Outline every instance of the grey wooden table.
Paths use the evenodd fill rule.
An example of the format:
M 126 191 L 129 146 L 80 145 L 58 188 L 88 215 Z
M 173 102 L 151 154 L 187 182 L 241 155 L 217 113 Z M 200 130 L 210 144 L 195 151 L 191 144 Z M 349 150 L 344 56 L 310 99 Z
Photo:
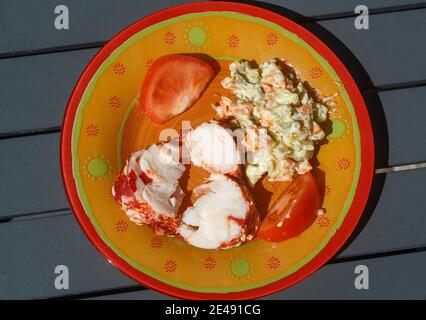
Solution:
M 114 268 L 94 249 L 80 229 L 69 208 L 60 178 L 59 143 L 62 117 L 73 86 L 90 59 L 105 42 L 124 27 L 147 14 L 172 5 L 192 1 L 174 0 L 143 1 L 93 0 L 88 1 L 66 0 L 20 1 L 4 0 L 0 2 L 0 162 L 0 299 L 64 298 L 69 297 L 92 299 L 150 299 L 167 297 L 142 287 Z M 364 0 L 370 11 L 368 30 L 357 30 L 354 26 L 356 0 L 276 0 L 268 2 L 293 10 L 295 19 L 307 27 L 326 35 L 330 44 L 341 42 L 336 51 L 343 46 L 352 60 L 353 70 L 368 105 L 376 132 L 377 169 L 426 161 L 426 16 L 426 3 L 419 0 Z M 351 242 L 325 266 L 301 283 L 268 297 L 274 299 L 426 299 L 426 169 L 377 174 L 372 195 L 362 222 Z M 54 26 L 54 9 L 61 3 L 69 8 L 70 30 L 56 30 Z M 70 278 L 69 290 L 57 290 L 54 285 L 56 265 L 68 265 Z M 356 265 L 366 265 L 369 270 L 370 290 L 357 290 L 354 285 Z

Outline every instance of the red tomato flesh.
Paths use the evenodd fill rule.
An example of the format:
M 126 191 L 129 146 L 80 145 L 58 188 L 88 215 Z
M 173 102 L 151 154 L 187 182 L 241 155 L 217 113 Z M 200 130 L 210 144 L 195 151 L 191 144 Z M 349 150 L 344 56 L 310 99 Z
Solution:
M 172 118 L 183 112 L 194 104 L 215 76 L 215 72 L 212 66 L 208 63 L 200 59 L 193 56 L 173 54 L 160 57 L 154 61 L 145 78 L 141 91 L 140 104 L 146 114 L 154 123 L 163 124 Z
M 256 237 L 273 242 L 280 242 L 289 239 L 298 235 L 308 228 L 316 219 L 318 210 L 321 204 L 321 197 L 319 189 L 314 177 L 309 172 L 294 179 L 287 188 L 283 192 L 267 214 L 262 223 Z

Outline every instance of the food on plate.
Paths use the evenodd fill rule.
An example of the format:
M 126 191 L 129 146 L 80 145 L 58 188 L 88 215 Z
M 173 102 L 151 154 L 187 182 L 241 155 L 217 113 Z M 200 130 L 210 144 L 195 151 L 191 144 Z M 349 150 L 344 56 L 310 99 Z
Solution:
M 197 197 L 193 205 L 185 210 L 182 217 L 182 223 L 178 229 L 178 234 L 188 243 L 194 246 L 206 249 L 224 249 L 234 247 L 246 242 L 254 238 L 260 222 L 260 215 L 255 206 L 245 187 L 231 178 L 221 174 L 211 174 L 207 183 L 198 186 L 194 191 Z
M 207 123 L 203 123 L 194 129 L 186 133 L 184 137 L 184 143 L 188 151 L 191 162 L 194 165 L 202 168 L 211 173 L 229 174 L 234 175 L 238 171 L 240 162 L 240 154 L 235 141 L 230 130 L 223 127 L 215 121 L 211 121 Z
M 334 104 L 333 96 L 325 98 L 298 75 L 291 65 L 281 58 L 274 58 L 258 66 L 244 59 L 230 64 L 230 76 L 222 80 L 222 86 L 233 94 L 229 97 L 221 96 L 219 103 L 212 104 L 219 119 L 202 123 L 166 143 L 153 144 L 145 149 L 133 153 L 118 177 L 113 188 L 113 195 L 131 221 L 150 226 L 156 234 L 179 237 L 191 245 L 206 249 L 225 249 L 238 246 L 257 237 L 268 241 L 279 242 L 297 236 L 309 227 L 321 211 L 321 198 L 318 186 L 310 172 L 312 168 L 310 161 L 317 145 L 326 135 L 320 124 L 327 120 L 328 107 Z M 201 95 L 215 75 L 212 67 L 200 59 L 185 55 L 167 55 L 156 60 L 147 74 L 142 90 L 140 102 L 148 117 L 157 124 L 162 124 L 189 108 Z M 243 165 L 248 182 L 252 186 L 265 175 L 269 181 L 291 181 L 262 219 L 254 201 L 244 182 L 241 171 Z M 193 189 L 195 200 L 185 208 L 181 208 L 184 192 L 180 184 L 181 178 L 188 167 L 182 164 L 184 149 L 189 157 L 190 165 L 199 167 L 211 174 L 207 181 Z M 231 131 L 230 128 L 238 128 L 239 132 Z
M 174 155 L 178 154 L 179 143 L 175 140 L 171 140 L 170 142 L 161 144 L 154 144 L 143 150 L 135 152 L 132 154 L 117 179 L 112 189 L 113 196 L 131 221 L 140 225 L 144 224 L 149 225 L 154 232 L 159 235 L 165 234 L 170 235 L 174 234 L 180 222 L 180 217 L 178 211 L 184 195 L 183 189 L 179 186 L 179 180 L 182 176 L 186 168 Z
M 213 105 L 219 117 L 234 122 L 246 131 L 246 137 L 244 141 L 246 149 L 246 161 L 245 172 L 249 182 L 253 185 L 266 173 L 269 181 L 290 181 L 297 176 L 308 172 L 313 169 L 309 161 L 314 153 L 315 147 L 326 135 L 319 125 L 327 119 L 328 108 L 333 102 L 333 97 L 324 98 L 306 82 L 301 79 L 291 65 L 281 58 L 276 58 L 265 62 L 258 67 L 244 59 L 230 64 L 230 76 L 222 80 L 222 86 L 230 90 L 233 96 L 229 97 L 222 96 L 219 103 Z M 258 138 L 263 129 L 267 133 L 265 138 Z
M 321 198 L 319 189 L 314 177 L 310 173 L 306 173 L 295 178 L 283 192 L 272 206 L 266 216 L 263 220 L 257 234 L 258 238 L 274 242 L 280 242 L 296 236 L 300 234 L 310 226 L 314 222 L 318 215 L 318 211 L 321 205 Z
M 156 124 L 163 124 L 172 118 L 183 112 L 194 104 L 215 76 L 215 72 L 212 66 L 208 63 L 194 56 L 184 55 L 172 54 L 163 56 L 154 61 L 145 78 L 141 91 L 140 104 L 147 116 Z

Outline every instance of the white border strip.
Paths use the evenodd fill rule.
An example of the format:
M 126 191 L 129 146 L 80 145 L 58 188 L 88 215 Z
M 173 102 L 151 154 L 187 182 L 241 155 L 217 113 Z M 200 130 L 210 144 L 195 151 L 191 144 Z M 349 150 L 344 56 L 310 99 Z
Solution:
M 411 170 L 423 168 L 426 168 L 426 162 L 422 162 L 424 163 L 409 164 L 405 165 L 395 166 L 387 168 L 376 169 L 375 172 L 377 174 L 387 173 L 401 171 Z

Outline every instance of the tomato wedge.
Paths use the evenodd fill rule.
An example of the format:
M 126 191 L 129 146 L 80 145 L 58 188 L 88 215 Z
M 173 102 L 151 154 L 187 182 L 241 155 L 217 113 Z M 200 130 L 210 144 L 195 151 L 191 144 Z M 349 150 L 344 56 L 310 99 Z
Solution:
M 194 104 L 215 76 L 215 72 L 212 66 L 208 63 L 196 57 L 187 55 L 172 54 L 163 56 L 154 61 L 145 78 L 141 91 L 140 103 L 146 114 L 154 123 L 163 124 L 172 118 L 183 112 Z
M 289 239 L 298 235 L 308 228 L 316 219 L 318 210 L 321 204 L 321 198 L 320 191 L 314 177 L 309 172 L 294 179 L 287 188 L 283 192 L 267 214 L 262 223 L 256 237 L 273 242 L 280 242 Z

